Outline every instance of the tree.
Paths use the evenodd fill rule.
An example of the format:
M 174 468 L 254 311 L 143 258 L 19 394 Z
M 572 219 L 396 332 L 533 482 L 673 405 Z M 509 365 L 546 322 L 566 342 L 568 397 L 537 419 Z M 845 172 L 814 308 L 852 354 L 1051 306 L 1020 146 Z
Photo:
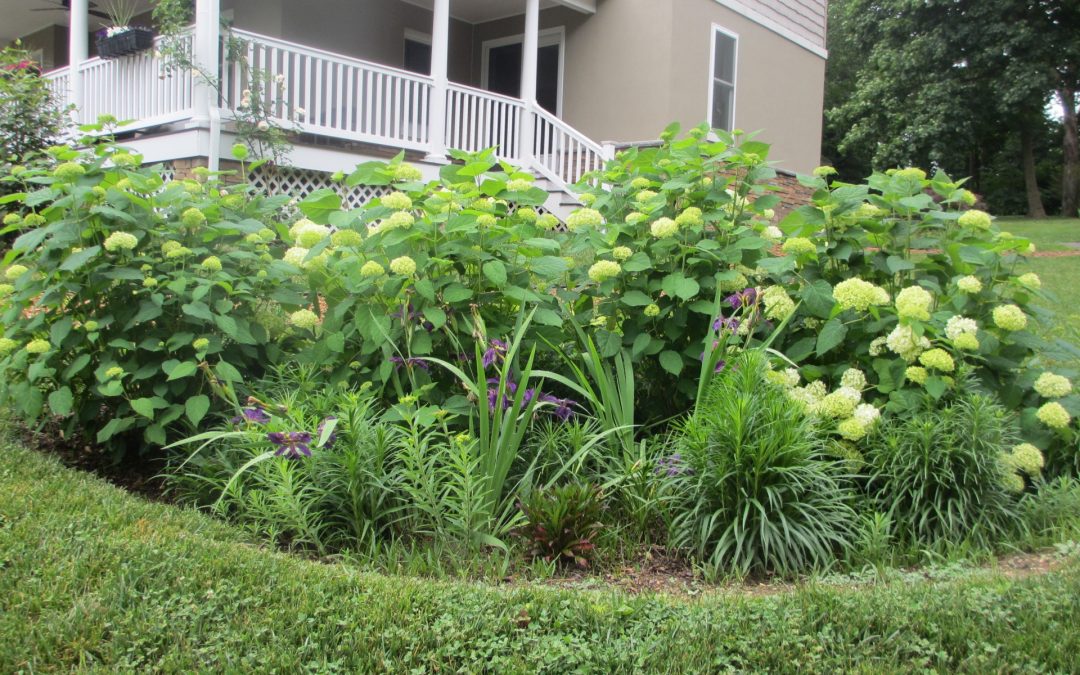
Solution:
M 834 0 L 830 8 L 830 60 L 826 93 L 826 141 L 836 144 L 827 149 L 844 158 L 868 158 L 873 167 L 905 163 L 940 166 L 950 172 L 970 174 L 978 191 L 982 166 L 1014 136 L 1020 155 L 1015 161 L 1023 166 L 1029 214 L 1043 212 L 1033 153 L 1037 134 L 1045 125 L 1045 107 L 1054 94 L 1065 102 L 1062 196 L 1077 193 L 1080 176 L 1080 149 L 1076 134 L 1077 75 L 1080 52 L 1079 9 L 1072 0 Z M 1068 215 L 1075 215 L 1076 208 L 1066 198 L 1062 207 Z

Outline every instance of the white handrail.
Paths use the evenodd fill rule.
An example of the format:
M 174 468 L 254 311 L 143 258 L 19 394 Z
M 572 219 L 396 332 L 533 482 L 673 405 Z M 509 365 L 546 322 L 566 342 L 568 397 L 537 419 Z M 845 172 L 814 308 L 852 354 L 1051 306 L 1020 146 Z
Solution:
M 606 161 L 612 158 L 610 150 L 597 143 L 545 110 L 537 108 L 533 110 L 534 120 L 533 155 L 536 169 L 562 189 L 567 190 L 589 172 L 602 169 Z
M 238 62 L 227 63 L 223 70 L 222 105 L 236 115 L 243 114 L 244 92 L 261 91 L 262 99 L 251 104 L 260 104 L 277 123 L 303 132 L 424 151 L 429 145 L 429 104 L 433 86 L 430 78 L 406 71 L 245 31 L 233 31 L 245 42 L 247 70 Z M 252 70 L 262 72 L 269 79 L 258 87 L 249 80 Z

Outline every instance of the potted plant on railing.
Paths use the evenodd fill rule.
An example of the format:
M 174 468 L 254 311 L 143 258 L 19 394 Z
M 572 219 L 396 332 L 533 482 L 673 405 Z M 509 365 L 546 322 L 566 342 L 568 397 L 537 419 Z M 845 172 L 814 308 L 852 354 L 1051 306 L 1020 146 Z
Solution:
M 130 25 L 137 11 L 136 0 L 111 0 L 103 6 L 113 25 L 100 29 L 96 35 L 96 43 L 99 57 L 107 59 L 119 57 L 150 49 L 153 45 L 154 33 L 150 28 Z

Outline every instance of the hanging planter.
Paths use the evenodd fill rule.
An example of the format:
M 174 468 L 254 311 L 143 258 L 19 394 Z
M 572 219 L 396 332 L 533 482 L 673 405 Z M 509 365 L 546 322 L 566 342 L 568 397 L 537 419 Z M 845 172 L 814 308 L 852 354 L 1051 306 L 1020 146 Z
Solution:
M 150 28 L 125 26 L 104 29 L 97 34 L 96 43 L 99 56 L 104 59 L 117 58 L 147 50 L 153 47 L 154 41 L 154 33 Z

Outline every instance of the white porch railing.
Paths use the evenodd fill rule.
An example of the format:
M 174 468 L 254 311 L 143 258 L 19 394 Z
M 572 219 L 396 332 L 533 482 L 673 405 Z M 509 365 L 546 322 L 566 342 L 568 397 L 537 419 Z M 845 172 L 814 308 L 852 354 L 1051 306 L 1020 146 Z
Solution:
M 246 31 L 236 30 L 232 33 L 243 41 L 246 65 L 222 55 L 220 105 L 226 117 L 237 115 L 246 90 L 261 92 L 263 109 L 282 127 L 317 135 L 420 151 L 431 150 L 430 113 L 434 84 L 430 77 Z M 564 189 L 578 181 L 587 172 L 601 168 L 608 157 L 606 150 L 550 113 L 538 108 L 532 111 L 523 101 L 453 82 L 447 88 L 446 146 L 472 152 L 494 147 L 499 159 L 525 164 Z M 154 50 L 114 60 L 90 59 L 79 66 L 83 79 L 83 102 L 78 121 L 92 123 L 103 113 L 134 122 L 125 129 L 136 129 L 189 118 L 193 113 L 194 74 L 168 70 Z M 70 85 L 69 68 L 46 74 L 54 91 L 65 98 Z M 256 88 L 250 79 L 252 71 L 267 76 Z M 192 49 L 193 36 L 190 31 L 182 36 L 184 48 Z M 531 116 L 532 138 L 524 138 L 527 116 Z
M 430 78 L 377 64 L 236 29 L 234 34 L 246 42 L 248 66 L 269 75 L 270 83 L 263 85 L 263 104 L 277 122 L 284 126 L 315 134 L 425 151 L 429 144 L 428 118 L 432 84 Z M 252 89 L 249 76 L 238 63 L 230 63 L 224 69 L 222 106 L 235 113 L 245 90 Z
M 447 93 L 447 122 L 446 139 L 447 147 L 474 152 L 495 146 L 497 156 L 508 161 L 515 162 L 520 160 L 521 130 L 526 107 L 522 101 L 483 90 L 459 84 L 450 84 Z
M 155 49 L 118 59 L 91 58 L 79 66 L 83 81 L 83 102 L 77 113 L 77 121 L 84 124 L 96 122 L 100 115 L 111 115 L 122 121 L 132 121 L 123 127 L 124 131 L 163 124 L 189 118 L 193 107 L 193 76 L 190 72 L 167 69 L 164 60 L 157 55 L 163 38 L 155 39 Z M 70 85 L 70 69 L 66 68 L 46 74 L 52 88 L 62 99 L 66 99 Z M 189 32 L 181 36 L 181 49 L 191 49 L 192 37 Z

